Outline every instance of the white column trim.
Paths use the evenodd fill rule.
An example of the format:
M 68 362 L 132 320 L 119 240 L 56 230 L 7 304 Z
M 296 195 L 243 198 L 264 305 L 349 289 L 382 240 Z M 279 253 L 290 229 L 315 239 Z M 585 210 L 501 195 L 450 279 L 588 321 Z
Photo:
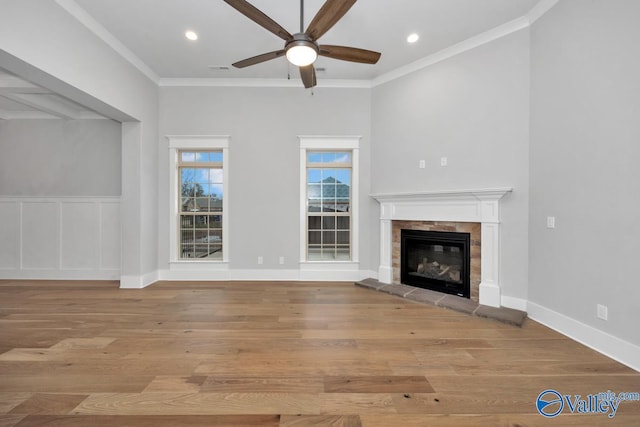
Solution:
M 378 280 L 385 283 L 392 283 L 393 279 L 392 256 L 392 227 L 390 219 L 380 219 L 380 265 L 378 269 Z M 381 211 L 384 211 L 384 205 L 381 205 Z

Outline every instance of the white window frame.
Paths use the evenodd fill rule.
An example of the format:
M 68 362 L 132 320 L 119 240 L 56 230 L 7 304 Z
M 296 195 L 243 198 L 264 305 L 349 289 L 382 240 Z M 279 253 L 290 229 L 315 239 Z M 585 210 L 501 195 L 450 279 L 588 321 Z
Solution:
M 170 264 L 189 264 L 201 266 L 226 265 L 229 261 L 229 194 L 228 190 L 229 180 L 229 136 L 219 136 L 207 135 L 201 136 L 179 135 L 168 135 L 169 145 L 170 199 L 170 259 Z M 178 156 L 180 150 L 221 150 L 223 154 L 222 168 L 223 173 L 222 236 L 222 260 L 204 259 L 184 259 L 179 257 L 178 227 L 179 221 L 179 189 Z
M 346 265 L 359 263 L 359 154 L 360 136 L 299 136 L 300 151 L 300 250 L 299 257 L 301 265 L 326 265 L 335 264 Z M 308 237 L 307 228 L 307 151 L 348 151 L 352 152 L 351 183 L 351 259 L 347 261 L 337 260 L 307 260 L 307 241 Z

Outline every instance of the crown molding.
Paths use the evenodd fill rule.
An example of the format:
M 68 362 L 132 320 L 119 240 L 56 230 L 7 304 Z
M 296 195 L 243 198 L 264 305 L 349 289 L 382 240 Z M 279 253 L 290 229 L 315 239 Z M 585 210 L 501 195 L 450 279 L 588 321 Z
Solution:
M 545 14 L 559 2 L 559 0 L 542 0 L 532 8 L 526 15 L 530 25 L 532 24 Z
M 405 66 L 401 67 L 377 77 L 372 80 L 372 87 L 378 86 L 430 66 L 470 50 L 529 27 L 558 3 L 560 0 L 542 0 L 531 9 L 526 15 L 463 41 Z
M 66 11 L 78 21 L 86 27 L 121 56 L 135 67 L 153 82 L 157 84 L 160 79 L 158 75 L 145 63 L 114 36 L 73 0 L 55 0 L 58 5 Z
M 280 87 L 278 88 L 286 87 L 299 88 L 301 85 L 301 80 L 297 79 L 291 79 L 249 78 L 160 78 L 158 84 L 162 87 Z M 318 81 L 316 88 L 371 88 L 371 80 L 330 79 L 326 80 Z
M 521 17 L 458 43 L 407 65 L 403 66 L 377 77 L 372 80 L 372 86 L 374 87 L 397 79 L 453 57 L 523 29 L 529 27 L 529 20 L 525 17 Z

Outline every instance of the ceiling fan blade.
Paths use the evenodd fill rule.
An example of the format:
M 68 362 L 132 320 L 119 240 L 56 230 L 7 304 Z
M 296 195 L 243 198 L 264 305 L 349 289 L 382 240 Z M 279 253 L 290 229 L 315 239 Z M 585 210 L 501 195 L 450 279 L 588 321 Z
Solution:
M 285 49 L 266 53 L 245 59 L 232 64 L 235 68 L 242 68 L 257 64 L 273 59 L 283 56 L 285 53 Z
M 245 0 L 223 0 L 228 4 L 250 19 L 269 31 L 286 41 L 291 40 L 293 36 L 285 29 L 268 16 Z
M 310 88 L 316 86 L 317 83 L 315 70 L 313 65 L 308 65 L 310 66 L 299 67 L 300 71 L 301 78 L 303 82 L 305 88 Z
M 325 45 L 319 45 L 319 55 L 335 59 L 369 64 L 373 64 L 377 63 L 381 55 L 381 53 L 373 51 L 357 48 L 341 46 Z
M 313 41 L 317 40 L 338 22 L 356 2 L 356 0 L 327 0 L 315 16 L 305 32 Z

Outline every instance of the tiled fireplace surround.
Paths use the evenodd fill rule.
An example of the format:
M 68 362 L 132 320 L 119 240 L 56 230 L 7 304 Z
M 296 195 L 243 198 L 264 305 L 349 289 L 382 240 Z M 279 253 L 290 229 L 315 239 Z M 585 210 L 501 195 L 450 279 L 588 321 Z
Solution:
M 394 220 L 392 223 L 392 268 L 393 272 L 392 283 L 400 285 L 401 238 L 401 230 L 441 231 L 446 232 L 450 232 L 469 233 L 471 244 L 470 252 L 471 258 L 471 272 L 470 276 L 471 298 L 474 301 L 479 302 L 480 267 L 481 245 L 481 227 L 480 223 L 474 222 L 465 223 L 461 222 L 423 221 L 412 221 Z
M 501 307 L 500 271 L 500 198 L 512 191 L 509 187 L 497 189 L 484 189 L 411 193 L 377 194 L 372 195 L 380 204 L 380 265 L 378 271 L 378 281 L 385 283 L 400 283 L 400 229 L 466 232 L 471 233 L 471 299 L 481 304 L 496 307 Z

